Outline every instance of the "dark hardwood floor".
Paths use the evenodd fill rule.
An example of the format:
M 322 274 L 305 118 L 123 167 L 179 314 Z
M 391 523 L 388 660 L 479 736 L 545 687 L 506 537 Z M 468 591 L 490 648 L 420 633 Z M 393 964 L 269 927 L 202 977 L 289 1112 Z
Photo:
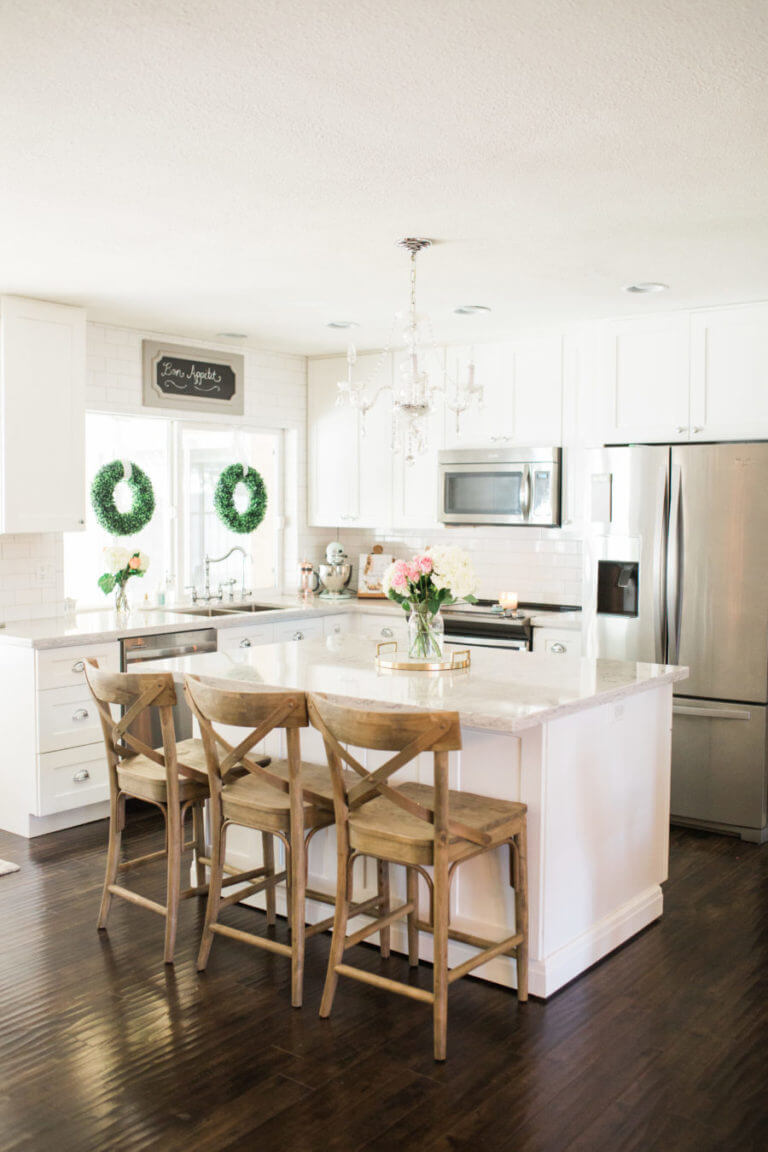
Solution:
M 444 1066 L 433 1064 L 429 1010 L 349 980 L 342 982 L 331 1021 L 317 1018 L 328 938 L 309 942 L 304 1010 L 289 1007 L 289 965 L 281 958 L 219 939 L 204 977 L 194 971 L 203 902 L 183 905 L 175 970 L 162 965 L 162 920 L 121 902 L 114 908 L 109 935 L 95 932 L 106 835 L 103 822 L 27 842 L 0 832 L 0 855 L 21 864 L 22 872 L 0 878 L 0 1149 L 54 1152 L 151 1149 L 215 1152 L 232 1149 L 365 1152 L 500 1152 L 765 1150 L 768 1146 L 768 849 L 702 833 L 674 830 L 664 919 L 547 1002 L 519 1006 L 511 993 L 470 979 L 453 988 L 449 1005 L 449 1060 Z M 147 851 L 161 842 L 154 818 L 133 822 L 131 852 Z M 230 922 L 267 931 L 261 913 L 234 907 Z M 142 880 L 149 895 L 159 892 L 163 872 L 147 870 Z M 374 949 L 362 948 L 355 961 L 377 969 L 383 963 Z M 383 968 L 396 978 L 408 970 L 403 959 L 394 956 Z M 425 967 L 418 978 L 427 986 L 432 972 Z

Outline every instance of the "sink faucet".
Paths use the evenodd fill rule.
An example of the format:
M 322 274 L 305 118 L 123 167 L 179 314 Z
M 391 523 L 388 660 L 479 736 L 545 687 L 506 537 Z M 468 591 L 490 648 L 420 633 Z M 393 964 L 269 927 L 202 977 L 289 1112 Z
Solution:
M 214 596 L 211 592 L 210 585 L 210 564 L 220 563 L 228 559 L 233 553 L 237 552 L 241 554 L 243 559 L 242 564 L 241 597 L 243 600 L 251 592 L 245 588 L 245 567 L 248 556 L 245 550 L 240 546 L 234 546 L 222 556 L 217 558 L 213 558 L 206 554 L 204 558 L 204 591 L 202 597 L 206 602 L 215 598 L 223 600 L 223 591 L 220 586 L 218 595 Z

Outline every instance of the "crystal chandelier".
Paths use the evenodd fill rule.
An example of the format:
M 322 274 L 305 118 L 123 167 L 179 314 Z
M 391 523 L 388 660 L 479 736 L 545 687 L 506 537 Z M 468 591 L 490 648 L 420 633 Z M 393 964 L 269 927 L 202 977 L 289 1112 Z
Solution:
M 482 403 L 483 389 L 475 381 L 475 366 L 472 352 L 464 375 L 451 376 L 435 342 L 429 317 L 418 316 L 416 308 L 416 256 L 431 245 L 431 240 L 422 238 L 405 238 L 398 243 L 410 253 L 410 301 L 407 313 L 396 314 L 390 338 L 370 373 L 362 379 L 352 379 L 357 358 L 356 349 L 350 344 L 347 356 L 347 379 L 338 382 L 338 404 L 348 403 L 360 412 L 362 431 L 365 435 L 365 416 L 384 392 L 392 392 L 392 447 L 394 451 L 404 450 L 407 463 L 412 464 L 417 454 L 424 452 L 427 446 L 426 418 L 434 411 L 437 400 L 455 416 L 457 434 L 460 429 L 460 418 L 473 402 Z M 404 348 L 397 379 L 377 385 L 377 381 L 392 349 L 403 344 Z

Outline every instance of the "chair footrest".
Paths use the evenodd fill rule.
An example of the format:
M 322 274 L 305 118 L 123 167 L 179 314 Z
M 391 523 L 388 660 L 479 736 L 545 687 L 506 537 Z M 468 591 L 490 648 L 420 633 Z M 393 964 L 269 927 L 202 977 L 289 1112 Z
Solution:
M 211 931 L 217 934 L 226 936 L 244 943 L 250 944 L 282 955 L 291 956 L 292 952 L 291 947 L 280 942 L 239 930 L 220 923 L 214 923 L 209 926 Z
M 448 979 L 449 984 L 467 974 L 475 968 L 488 962 L 497 956 L 512 950 L 522 943 L 524 938 L 522 934 L 516 934 L 484 950 L 456 967 L 449 970 Z
M 334 969 L 338 974 L 350 977 L 364 983 L 430 1004 L 434 1004 L 434 993 L 374 974 L 355 967 L 343 964 L 337 964 Z
M 108 891 L 113 895 L 119 897 L 146 909 L 157 913 L 163 916 L 167 916 L 167 908 L 159 903 L 137 893 L 118 885 L 112 884 L 108 886 Z
M 345 950 L 353 946 L 378 931 L 387 927 L 397 920 L 413 911 L 415 907 L 415 903 L 411 902 L 400 906 L 385 916 L 380 918 L 365 926 L 350 936 L 346 937 L 344 944 Z M 377 896 L 372 902 L 374 906 L 381 903 L 381 897 Z M 362 914 L 362 910 L 354 911 L 350 908 L 350 915 L 357 915 Z
M 157 860 L 167 858 L 167 853 L 166 849 L 162 849 L 137 857 L 122 861 L 118 865 L 118 870 L 121 871 L 127 870 Z

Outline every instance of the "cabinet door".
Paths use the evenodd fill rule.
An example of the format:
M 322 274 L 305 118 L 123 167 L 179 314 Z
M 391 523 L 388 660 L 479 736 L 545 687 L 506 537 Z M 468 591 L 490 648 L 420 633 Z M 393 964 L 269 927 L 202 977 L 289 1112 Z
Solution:
M 473 403 L 461 417 L 457 432 L 455 414 L 445 411 L 445 447 L 488 447 L 501 444 L 538 445 L 560 445 L 562 441 L 563 370 L 562 337 L 557 334 L 548 338 L 538 338 L 476 346 L 474 350 L 477 383 L 483 387 L 483 402 L 481 408 Z M 449 376 L 465 375 L 472 349 L 465 347 L 448 347 L 446 355 Z
M 668 442 L 688 439 L 690 419 L 689 389 L 690 377 L 689 315 L 685 313 L 638 318 L 612 322 L 604 326 L 601 339 L 601 358 L 609 407 L 609 418 L 606 431 L 609 442 Z
M 692 372 L 692 440 L 729 439 L 763 439 L 768 437 L 768 304 L 692 313 L 691 322 Z
M 388 391 L 383 393 L 373 408 L 360 418 L 360 436 L 358 448 L 358 498 L 357 515 L 349 522 L 351 526 L 379 529 L 387 527 L 391 524 L 392 423 L 391 413 L 392 393 Z M 392 380 L 392 355 L 372 354 L 358 357 L 356 372 L 362 377 L 370 373 L 372 390 L 390 384 Z
M 358 412 L 346 404 L 337 404 L 339 394 L 337 385 L 346 375 L 346 358 L 311 360 L 308 366 L 308 482 L 309 525 L 314 526 L 335 526 L 352 521 L 359 513 L 358 465 L 359 419 Z
M 20 533 L 82 530 L 85 520 L 85 462 L 84 439 L 85 401 L 85 310 L 78 308 L 7 296 L 0 300 L 2 336 L 0 343 L 0 455 L 0 533 Z
M 248 627 L 231 628 L 222 627 L 217 630 L 217 647 L 220 652 L 233 653 L 240 649 L 246 649 L 260 645 L 273 643 L 275 638 L 274 625 L 270 624 L 261 624 Z
M 314 638 L 322 638 L 324 633 L 324 621 L 322 617 L 313 617 L 305 620 L 297 619 L 275 625 L 275 638 L 276 642 L 299 641 Z

